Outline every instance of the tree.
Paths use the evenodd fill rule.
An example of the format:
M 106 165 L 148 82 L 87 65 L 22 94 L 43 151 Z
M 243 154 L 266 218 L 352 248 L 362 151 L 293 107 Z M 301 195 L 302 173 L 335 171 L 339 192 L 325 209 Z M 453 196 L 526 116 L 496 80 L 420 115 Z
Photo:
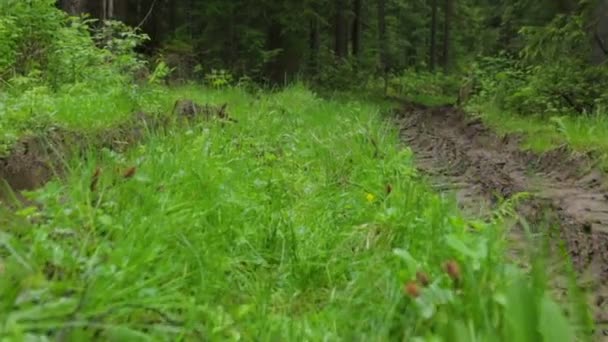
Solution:
M 443 68 L 446 73 L 450 70 L 451 58 L 450 53 L 451 55 L 451 24 L 453 15 L 454 7 L 454 2 L 457 0 L 444 0 L 444 33 L 442 61 Z
M 83 0 L 61 0 L 60 5 L 61 8 L 65 11 L 71 15 L 80 15 L 84 10 L 84 4 Z
M 604 63 L 608 58 L 608 0 L 600 0 L 592 11 L 591 17 L 592 17 L 591 33 L 593 45 L 592 60 L 593 63 L 598 65 Z
M 318 64 L 319 52 L 321 44 L 320 38 L 320 28 L 318 15 L 313 8 L 313 13 L 309 21 L 309 69 L 313 75 L 318 72 Z
M 73 14 L 88 12 L 98 19 L 119 19 L 133 26 L 139 25 L 152 38 L 142 50 L 149 54 L 161 53 L 172 58 L 171 66 L 182 70 L 186 64 L 204 73 L 216 69 L 226 69 L 232 72 L 266 80 L 271 74 L 284 80 L 285 73 L 308 71 L 313 75 L 329 64 L 321 59 L 330 57 L 323 52 L 331 52 L 339 60 L 352 56 L 359 61 L 359 72 L 373 73 L 373 58 L 378 58 L 379 68 L 385 76 L 389 69 L 401 69 L 425 65 L 434 71 L 439 66 L 448 71 L 462 58 L 468 58 L 478 53 L 493 54 L 506 49 L 514 55 L 522 48 L 519 29 L 525 25 L 545 25 L 558 13 L 568 13 L 577 8 L 577 0 L 461 0 L 456 16 L 456 0 L 286 0 L 282 1 L 260 0 L 255 2 L 240 0 L 60 0 L 61 7 Z M 602 27 L 598 24 L 599 41 L 608 41 Z M 192 71 L 180 71 L 183 75 L 192 75 Z M 603 13 L 598 9 L 596 19 Z
M 354 0 L 353 3 L 354 18 L 352 28 L 352 54 L 357 57 L 360 57 L 361 52 L 362 48 L 361 46 L 362 38 L 362 14 L 363 0 Z
M 348 53 L 348 41 L 347 18 L 346 14 L 347 10 L 346 0 L 336 0 L 335 28 L 335 53 L 338 58 L 343 58 L 347 57 Z
M 107 5 L 105 6 L 107 7 L 106 18 L 111 19 L 115 18 L 114 17 L 114 0 L 106 0 Z
M 384 90 L 386 94 L 388 87 L 388 41 L 387 36 L 386 13 L 386 0 L 377 0 L 378 29 L 378 36 L 380 56 L 380 61 L 382 74 L 384 78 Z
M 430 41 L 429 62 L 429 66 L 431 71 L 435 71 L 436 59 L 436 47 L 437 25 L 437 17 L 438 7 L 437 0 L 432 0 L 431 7 L 432 14 L 431 17 Z

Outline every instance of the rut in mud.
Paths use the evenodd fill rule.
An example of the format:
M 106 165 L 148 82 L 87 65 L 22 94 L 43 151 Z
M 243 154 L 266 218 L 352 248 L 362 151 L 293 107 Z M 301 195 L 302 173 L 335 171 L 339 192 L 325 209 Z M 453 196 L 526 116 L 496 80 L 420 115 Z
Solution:
M 577 156 L 561 149 L 540 156 L 519 149 L 519 139 L 514 136 L 500 137 L 494 134 L 478 120 L 468 120 L 462 111 L 451 106 L 429 107 L 407 103 L 399 113 L 396 119 L 401 131 L 402 140 L 414 151 L 419 168 L 429 175 L 444 189 L 454 191 L 462 208 L 468 213 L 478 216 L 488 212 L 499 198 L 508 198 L 520 192 L 530 193 L 535 198 L 522 207 L 520 214 L 533 223 L 544 211 L 549 211 L 561 237 L 564 241 L 583 285 L 591 295 L 597 323 L 602 326 L 608 322 L 608 185 L 604 183 L 602 174 L 588 167 L 587 156 Z M 513 233 L 514 246 L 521 242 L 523 234 Z M 565 289 L 566 285 L 559 282 L 555 286 Z

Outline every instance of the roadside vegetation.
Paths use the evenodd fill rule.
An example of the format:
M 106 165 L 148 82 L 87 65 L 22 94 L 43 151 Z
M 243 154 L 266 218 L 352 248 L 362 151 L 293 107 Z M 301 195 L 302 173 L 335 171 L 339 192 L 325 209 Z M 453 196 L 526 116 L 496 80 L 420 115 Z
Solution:
M 315 45 L 310 66 L 316 74 L 291 78 L 280 48 L 265 48 L 258 22 L 233 26 L 234 33 L 246 33 L 230 47 L 212 40 L 224 19 L 213 1 L 193 17 L 214 17 L 197 41 L 188 27 L 174 27 L 173 35 L 151 37 L 116 20 L 98 21 L 63 12 L 53 0 L 7 1 L 0 4 L 0 154 L 5 158 L 25 136 L 43 136 L 56 126 L 89 133 L 128 121 L 136 113 L 174 118 L 176 100 L 187 99 L 201 105 L 223 105 L 237 122 L 226 123 L 213 115 L 183 123 L 172 120 L 146 133 L 121 153 L 108 147 L 72 146 L 74 153 L 55 155 L 63 169 L 43 187 L 24 191 L 25 200 L 1 199 L 0 219 L 0 337 L 9 340 L 281 340 L 560 341 L 587 340 L 595 325 L 574 281 L 569 300 L 555 301 L 545 277 L 542 253 L 530 252 L 531 269 L 525 270 L 506 258 L 506 243 L 518 198 L 504 199 L 487 221 L 463 216 L 454 197 L 436 192 L 416 169 L 414 155 L 403 143 L 389 116 L 395 105 L 382 92 L 433 105 L 453 103 L 461 86 L 459 63 L 446 52 L 442 64 L 448 74 L 424 70 L 426 53 L 402 42 L 379 54 L 380 72 L 376 72 L 376 50 L 361 50 L 351 59 L 348 48 L 333 53 Z M 540 119 L 553 112 L 553 97 L 525 103 L 539 94 L 521 93 L 521 84 L 507 84 L 519 67 L 500 67 L 506 75 L 493 75 L 496 67 L 482 66 L 475 70 L 469 105 L 500 131 L 528 133 L 530 146 L 543 151 L 566 142 L 575 149 L 604 152 L 608 147 L 599 137 L 608 127 L 601 115 L 604 102 L 575 102 L 585 112 L 573 116 L 564 106 L 552 120 Z M 380 2 L 366 13 L 387 23 L 360 37 L 362 43 L 379 40 L 383 47 L 400 32 L 389 9 L 404 1 Z M 306 22 L 285 31 L 282 43 L 293 49 L 300 47 L 291 40 L 305 27 L 319 28 Z M 526 80 L 550 87 L 546 71 L 525 71 Z M 421 60 L 394 59 L 396 47 L 408 49 Z M 292 9 L 275 25 L 292 25 L 299 9 Z M 155 57 L 140 53 L 145 44 L 158 44 Z M 247 56 L 235 57 L 222 49 L 246 48 Z M 161 25 L 162 15 L 155 16 L 138 26 Z M 207 59 L 195 54 L 203 46 L 216 57 Z M 188 16 L 186 5 L 180 3 L 175 19 Z M 287 8 L 266 2 L 271 13 Z M 475 35 L 467 30 L 458 41 Z M 453 13 L 446 6 L 445 21 Z M 314 8 L 328 4 L 311 1 Z M 454 51 L 467 50 L 461 43 Z M 413 37 L 423 42 L 422 32 Z M 471 48 L 483 45 L 477 39 Z M 577 87 L 587 87 L 586 78 Z
M 382 120 L 379 107 L 364 102 L 321 100 L 304 87 L 294 87 L 256 99 L 239 89 L 215 91 L 199 88 L 200 100 L 230 101 L 238 124 L 224 126 L 211 122 L 150 134 L 142 144 L 119 156 L 109 150 L 89 151 L 86 159 L 69 160 L 68 178 L 54 181 L 27 196 L 40 207 L 24 207 L 13 214 L 3 235 L 3 282 L 4 332 L 17 339 L 49 332 L 73 338 L 132 338 L 289 339 L 401 339 L 442 337 L 451 340 L 491 339 L 499 331 L 503 340 L 522 334 L 528 338 L 549 337 L 555 332 L 554 321 L 561 320 L 560 334 L 571 337 L 574 332 L 541 283 L 528 281 L 522 271 L 505 263 L 502 219 L 487 223 L 465 221 L 451 200 L 433 193 L 414 169 L 410 151 L 398 148 L 397 133 Z

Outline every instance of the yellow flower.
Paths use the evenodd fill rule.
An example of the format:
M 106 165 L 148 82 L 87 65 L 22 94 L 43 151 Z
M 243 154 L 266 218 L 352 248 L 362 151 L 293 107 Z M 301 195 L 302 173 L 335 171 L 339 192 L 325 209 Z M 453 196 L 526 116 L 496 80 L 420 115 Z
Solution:
M 367 193 L 366 198 L 369 203 L 373 202 L 375 200 L 375 196 L 373 194 L 369 193 Z

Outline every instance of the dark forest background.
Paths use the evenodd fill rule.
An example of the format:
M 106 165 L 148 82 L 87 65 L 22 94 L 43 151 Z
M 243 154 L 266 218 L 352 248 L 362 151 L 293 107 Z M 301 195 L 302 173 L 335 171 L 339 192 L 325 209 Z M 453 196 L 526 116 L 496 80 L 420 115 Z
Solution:
M 398 71 L 411 68 L 418 69 L 457 71 L 464 70 L 474 57 L 504 54 L 515 58 L 523 54 L 539 54 L 548 52 L 542 44 L 550 44 L 553 32 L 562 29 L 582 29 L 588 42 L 580 44 L 576 50 L 587 55 L 590 63 L 603 63 L 607 50 L 604 42 L 608 37 L 608 21 L 606 11 L 607 1 L 545 0 L 294 0 L 274 1 L 212 0 L 63 0 L 57 5 L 72 14 L 90 13 L 94 18 L 120 20 L 131 26 L 139 27 L 151 37 L 147 52 L 161 54 L 187 76 L 197 65 L 204 70 L 220 68 L 236 73 L 270 78 L 276 81 L 299 74 L 317 75 L 341 64 L 347 64 L 356 71 Z M 567 49 L 568 37 L 554 42 L 556 50 Z M 561 50 L 563 58 L 573 57 Z
M 92 29 L 97 45 L 113 51 L 133 48 L 148 60 L 152 69 L 161 61 L 170 73 L 170 81 L 204 80 L 211 75 L 226 82 L 246 79 L 256 84 L 282 85 L 301 79 L 326 89 L 343 90 L 381 88 L 408 95 L 440 93 L 464 103 L 473 97 L 496 104 L 504 110 L 522 113 L 566 112 L 574 115 L 603 109 L 608 103 L 608 75 L 605 63 L 608 52 L 608 0 L 291 0 L 278 1 L 212 0 L 48 0 L 24 1 L 8 0 L 0 6 L 4 8 L 3 26 L 12 33 L 4 38 L 7 58 L 0 58 L 0 77 L 7 80 L 19 75 L 32 75 L 31 70 L 41 70 L 41 64 L 49 63 L 49 46 L 57 52 L 79 49 L 79 42 L 58 35 L 65 26 Z M 65 65 L 66 70 L 52 72 L 52 76 L 82 73 L 83 68 Z M 46 6 L 61 9 L 71 17 L 60 17 Z M 59 66 L 63 59 L 57 56 Z

